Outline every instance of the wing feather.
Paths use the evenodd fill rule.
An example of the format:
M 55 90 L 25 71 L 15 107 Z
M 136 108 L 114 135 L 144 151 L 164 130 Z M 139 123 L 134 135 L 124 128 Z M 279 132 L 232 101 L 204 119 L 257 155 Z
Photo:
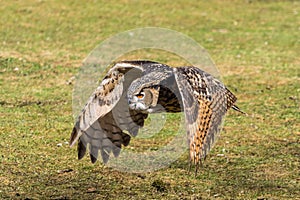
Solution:
M 174 69 L 176 81 L 182 97 L 182 101 L 186 120 L 187 131 L 190 153 L 190 158 L 192 163 L 198 166 L 205 157 L 212 147 L 216 139 L 220 132 L 222 122 L 227 110 L 233 106 L 237 98 L 219 81 L 207 73 L 206 73 L 198 68 L 192 67 L 181 67 Z
M 144 119 L 148 116 L 145 114 L 129 110 L 126 98 L 127 89 L 133 80 L 141 76 L 143 69 L 138 63 L 121 62 L 116 64 L 113 68 L 111 68 L 99 86 L 91 96 L 76 121 L 70 138 L 70 146 L 73 146 L 78 140 L 78 160 L 84 157 L 87 147 L 89 150 L 90 156 L 92 163 L 96 162 L 100 150 L 103 162 L 106 163 L 110 156 L 111 151 L 114 156 L 118 156 L 122 145 L 127 146 L 130 141 L 130 136 L 122 131 L 126 130 L 134 136 L 137 134 L 138 130 L 143 125 Z M 131 116 L 133 112 L 135 116 Z

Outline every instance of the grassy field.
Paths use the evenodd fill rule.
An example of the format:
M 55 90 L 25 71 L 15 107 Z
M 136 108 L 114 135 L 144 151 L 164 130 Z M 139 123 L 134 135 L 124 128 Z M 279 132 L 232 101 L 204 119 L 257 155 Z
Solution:
M 181 1 L 177 0 L 167 3 L 158 0 L 148 1 L 101 1 L 93 0 L 72 2 L 64 0 L 47 1 L 43 0 L 11 1 L 0 0 L 0 142 L 0 199 L 182 199 L 300 199 L 300 57 L 300 1 L 224 1 L 220 0 L 206 1 Z M 221 136 L 196 177 L 188 171 L 188 152 L 168 167 L 151 173 L 135 174 L 119 172 L 99 163 L 91 164 L 88 157 L 78 162 L 76 158 L 76 148 L 69 148 L 67 142 L 73 125 L 72 104 L 73 77 L 78 73 L 82 61 L 92 49 L 105 39 L 120 32 L 135 28 L 153 26 L 168 28 L 184 33 L 193 38 L 207 49 L 219 68 L 223 82 L 237 95 L 239 107 L 250 115 L 246 117 L 231 110 L 227 115 Z M 152 58 L 177 63 L 161 54 L 137 52 L 135 58 Z

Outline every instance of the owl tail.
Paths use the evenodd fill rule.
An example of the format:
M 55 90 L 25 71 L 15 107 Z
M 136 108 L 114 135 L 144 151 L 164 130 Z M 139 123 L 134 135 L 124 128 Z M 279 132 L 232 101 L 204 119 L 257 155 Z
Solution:
M 242 111 L 238 106 L 234 105 L 230 108 L 234 109 L 234 110 L 239 112 L 245 115 L 249 115 L 248 114 Z

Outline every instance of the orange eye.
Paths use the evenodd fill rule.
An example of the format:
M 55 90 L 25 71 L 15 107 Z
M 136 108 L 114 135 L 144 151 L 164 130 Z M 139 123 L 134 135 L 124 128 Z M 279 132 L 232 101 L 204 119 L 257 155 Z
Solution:
M 139 93 L 141 94 L 135 95 L 140 99 L 142 99 L 144 96 L 144 94 Z

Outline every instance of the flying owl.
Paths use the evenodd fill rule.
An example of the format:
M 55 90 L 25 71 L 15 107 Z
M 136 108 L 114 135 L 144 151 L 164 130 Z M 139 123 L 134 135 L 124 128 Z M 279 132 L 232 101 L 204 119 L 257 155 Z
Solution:
M 170 67 L 164 64 L 150 61 L 122 61 L 113 65 L 104 78 L 101 83 L 90 97 L 83 109 L 79 115 L 71 134 L 70 143 L 71 148 L 78 140 L 78 159 L 83 158 L 88 147 L 92 164 L 95 163 L 100 152 L 103 162 L 107 163 L 112 153 L 116 158 L 120 153 L 122 146 L 127 146 L 130 142 L 131 138 L 137 135 L 140 128 L 142 128 L 145 120 L 150 113 L 168 112 L 184 112 L 190 160 L 191 163 L 198 166 L 206 156 L 216 139 L 220 131 L 222 120 L 228 109 L 232 108 L 241 112 L 239 108 L 234 104 L 237 99 L 218 79 L 196 67 Z

